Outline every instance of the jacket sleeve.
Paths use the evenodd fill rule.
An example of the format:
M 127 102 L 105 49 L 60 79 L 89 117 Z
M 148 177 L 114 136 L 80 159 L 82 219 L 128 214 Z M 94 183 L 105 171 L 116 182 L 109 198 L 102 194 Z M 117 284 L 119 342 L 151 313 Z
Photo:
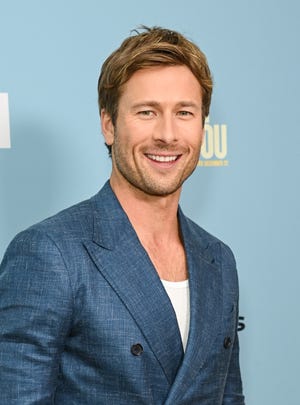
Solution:
M 70 327 L 72 311 L 72 294 L 68 276 L 64 262 L 58 249 L 54 242 L 44 233 L 31 229 L 20 234 L 16 237 L 7 250 L 0 268 L 0 405 L 20 404 L 25 405 L 52 404 L 59 370 L 60 358 L 66 336 Z

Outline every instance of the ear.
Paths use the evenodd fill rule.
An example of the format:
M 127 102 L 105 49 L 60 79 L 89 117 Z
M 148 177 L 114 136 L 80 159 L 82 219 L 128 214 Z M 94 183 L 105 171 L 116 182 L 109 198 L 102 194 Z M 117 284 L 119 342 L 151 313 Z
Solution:
M 114 142 L 114 127 L 110 114 L 104 109 L 102 109 L 101 112 L 101 128 L 103 135 L 105 139 L 105 143 L 108 145 L 112 145 Z

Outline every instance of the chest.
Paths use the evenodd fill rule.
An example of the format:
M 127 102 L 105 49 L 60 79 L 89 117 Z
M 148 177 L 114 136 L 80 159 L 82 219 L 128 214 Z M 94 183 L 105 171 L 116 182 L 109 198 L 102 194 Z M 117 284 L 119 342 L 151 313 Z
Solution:
M 188 279 L 188 273 L 186 255 L 183 247 L 181 243 L 179 243 L 172 246 L 146 246 L 145 249 L 149 256 L 160 278 L 161 279 L 171 281 L 182 281 Z

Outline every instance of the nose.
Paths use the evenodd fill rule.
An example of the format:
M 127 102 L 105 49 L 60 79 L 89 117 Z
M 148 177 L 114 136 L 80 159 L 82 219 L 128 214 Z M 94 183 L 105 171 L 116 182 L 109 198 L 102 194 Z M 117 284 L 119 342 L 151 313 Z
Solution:
M 176 142 L 178 138 L 177 130 L 176 128 L 175 117 L 170 114 L 162 114 L 157 121 L 153 133 L 153 138 L 157 141 L 159 141 L 166 144 L 170 144 Z

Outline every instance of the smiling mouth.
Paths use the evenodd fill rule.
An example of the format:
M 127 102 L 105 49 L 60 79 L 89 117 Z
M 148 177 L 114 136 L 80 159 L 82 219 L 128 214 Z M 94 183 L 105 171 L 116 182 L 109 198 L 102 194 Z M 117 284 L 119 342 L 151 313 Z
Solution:
M 167 163 L 173 162 L 179 159 L 180 155 L 167 156 L 155 155 L 150 154 L 146 154 L 146 155 L 150 160 L 158 162 Z

